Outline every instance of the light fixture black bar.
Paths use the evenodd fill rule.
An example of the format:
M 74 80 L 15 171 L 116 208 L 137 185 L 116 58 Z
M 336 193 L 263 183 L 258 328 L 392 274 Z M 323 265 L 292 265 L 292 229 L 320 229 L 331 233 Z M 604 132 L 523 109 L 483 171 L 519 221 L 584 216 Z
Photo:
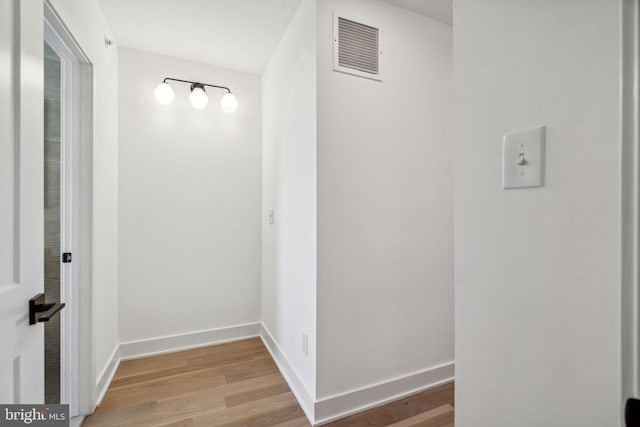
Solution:
M 223 86 L 216 85 L 191 81 L 184 80 L 166 77 L 163 81 L 165 84 L 167 80 L 169 80 L 179 82 L 188 83 L 188 84 L 204 86 L 217 88 L 226 90 L 228 93 L 232 93 L 231 92 L 230 88 Z

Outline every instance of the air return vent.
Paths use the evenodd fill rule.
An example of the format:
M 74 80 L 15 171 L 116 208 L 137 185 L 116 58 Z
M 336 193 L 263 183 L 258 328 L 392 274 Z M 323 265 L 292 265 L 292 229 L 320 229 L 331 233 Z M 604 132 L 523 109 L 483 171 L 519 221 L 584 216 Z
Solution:
M 381 55 L 380 32 L 378 27 L 373 26 L 362 23 L 334 14 L 334 70 L 345 73 L 380 81 L 382 80 L 381 69 Z

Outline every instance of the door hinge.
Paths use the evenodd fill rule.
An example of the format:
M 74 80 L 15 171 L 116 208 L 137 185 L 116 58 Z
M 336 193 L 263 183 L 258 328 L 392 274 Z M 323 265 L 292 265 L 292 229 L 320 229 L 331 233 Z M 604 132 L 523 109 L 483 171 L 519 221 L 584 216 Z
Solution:
M 64 252 L 66 253 L 62 253 L 62 263 L 71 263 L 72 261 L 72 253 L 68 252 Z

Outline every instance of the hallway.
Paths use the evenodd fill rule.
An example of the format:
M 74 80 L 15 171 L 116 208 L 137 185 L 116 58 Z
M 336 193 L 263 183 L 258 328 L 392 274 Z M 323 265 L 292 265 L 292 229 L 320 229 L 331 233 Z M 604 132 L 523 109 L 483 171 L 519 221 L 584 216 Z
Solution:
M 523 0 L 0 0 L 0 305 L 0 426 L 54 420 L 78 426 L 393 426 L 474 427 L 640 427 L 640 335 L 640 0 L 592 0 L 587 2 Z

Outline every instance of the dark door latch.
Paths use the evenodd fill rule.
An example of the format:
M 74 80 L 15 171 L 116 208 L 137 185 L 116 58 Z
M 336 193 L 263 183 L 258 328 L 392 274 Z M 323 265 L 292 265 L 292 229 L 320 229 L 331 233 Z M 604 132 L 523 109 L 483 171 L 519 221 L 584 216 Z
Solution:
M 66 253 L 62 253 L 62 263 L 71 263 L 72 261 L 72 253 L 68 252 L 64 252 Z
M 640 400 L 632 398 L 627 400 L 625 410 L 625 421 L 627 427 L 635 427 L 640 426 Z
M 47 322 L 61 311 L 65 307 L 65 303 L 51 303 L 49 304 L 45 303 L 45 294 L 42 293 L 37 295 L 29 300 L 29 324 L 33 325 L 40 322 Z

